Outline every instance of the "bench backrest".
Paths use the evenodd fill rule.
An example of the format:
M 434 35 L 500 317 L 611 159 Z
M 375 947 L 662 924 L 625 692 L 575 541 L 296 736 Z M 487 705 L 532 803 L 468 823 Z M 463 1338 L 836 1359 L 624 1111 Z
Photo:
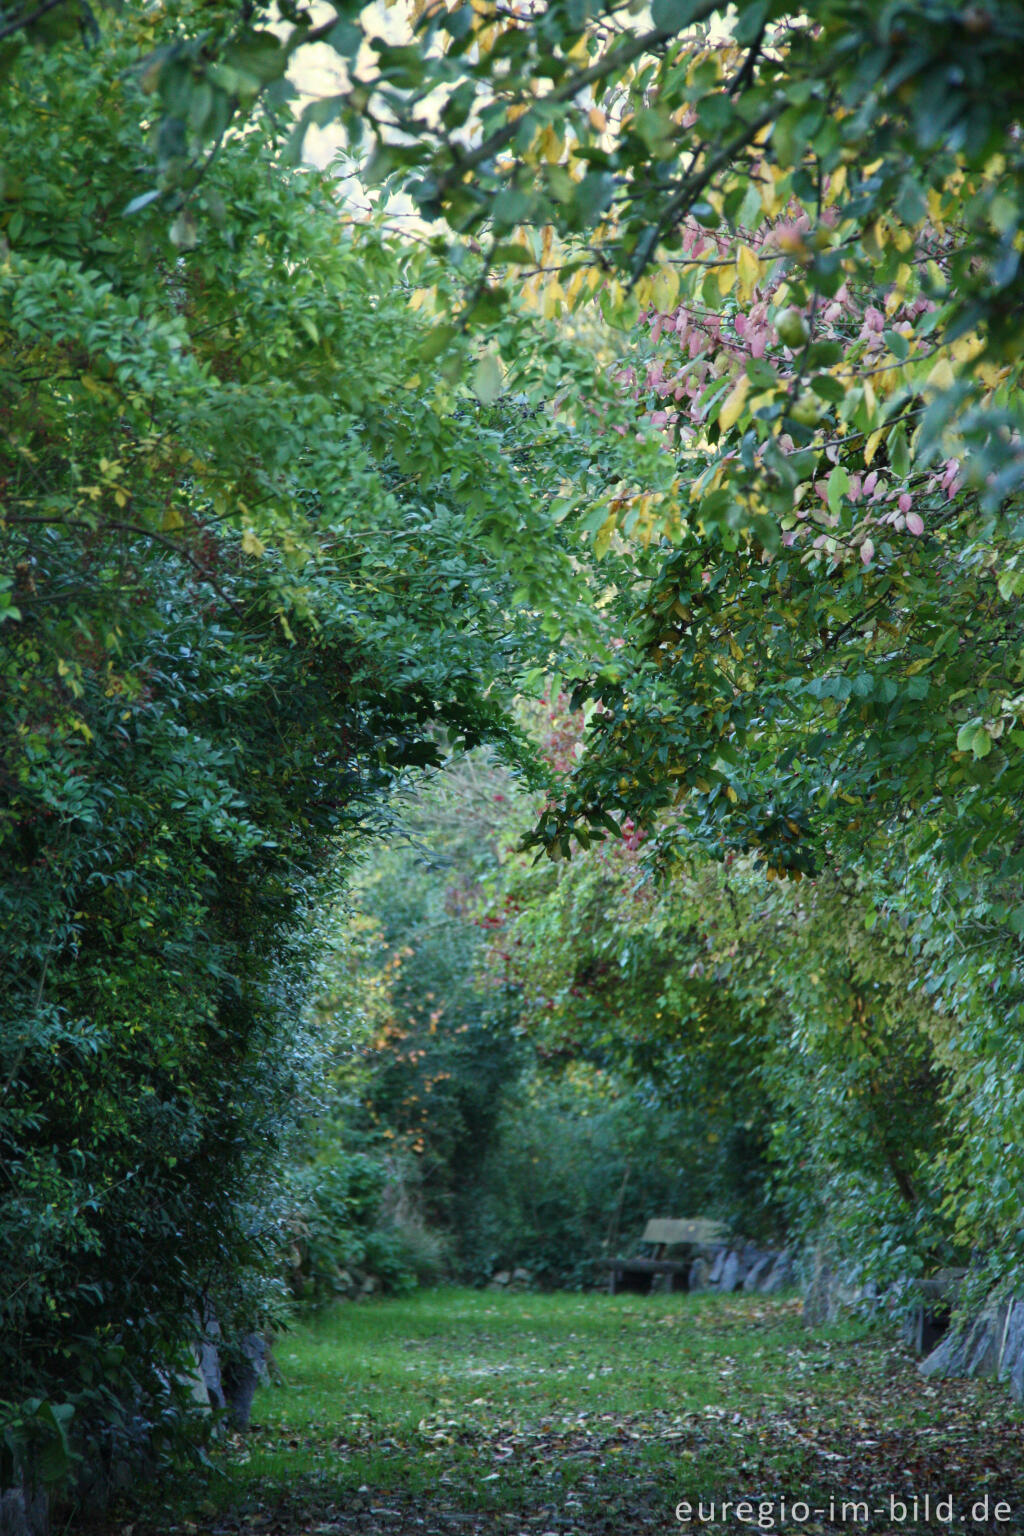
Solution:
M 641 1240 L 646 1243 L 661 1245 L 669 1245 L 682 1243 L 702 1245 L 724 1240 L 726 1230 L 722 1224 L 708 1218 L 676 1219 L 655 1218 L 648 1221 Z

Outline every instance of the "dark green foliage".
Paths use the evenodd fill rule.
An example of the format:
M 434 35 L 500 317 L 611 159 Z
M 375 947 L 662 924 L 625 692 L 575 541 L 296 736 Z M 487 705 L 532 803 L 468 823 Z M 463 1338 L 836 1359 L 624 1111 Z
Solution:
M 24 45 L 0 77 L 5 126 L 0 308 L 2 630 L 0 634 L 0 1167 L 0 1373 L 5 1443 L 0 1485 L 19 1471 L 58 1482 L 76 1455 L 92 1464 L 112 1435 L 136 1450 L 178 1410 L 196 1316 L 212 1304 L 225 1330 L 252 1327 L 278 1304 L 286 1200 L 275 1168 L 322 1057 L 306 1011 L 318 905 L 331 903 L 352 842 L 379 827 L 394 785 L 462 741 L 492 740 L 510 758 L 526 754 L 503 704 L 514 673 L 549 654 L 538 613 L 510 601 L 517 590 L 572 589 L 576 576 L 557 537 L 548 537 L 547 485 L 569 467 L 569 438 L 521 410 L 422 385 L 420 345 L 429 326 L 410 311 L 408 257 L 371 231 L 345 230 L 329 180 L 280 172 L 265 118 L 224 144 L 174 218 L 137 196 L 151 170 L 143 63 L 158 44 L 169 51 L 210 16 L 185 4 L 171 15 L 128 8 L 90 47 Z M 394 1285 L 413 1269 L 389 1238 L 366 1234 Z
M 882 0 L 821 6 L 815 28 L 744 0 L 731 54 L 708 37 L 712 7 L 655 2 L 652 31 L 593 28 L 573 7 L 546 6 L 498 36 L 469 4 L 427 9 L 415 48 L 374 43 L 382 72 L 306 113 L 362 133 L 371 100 L 406 131 L 378 144 L 371 171 L 450 223 L 453 236 L 402 249 L 341 205 L 332 179 L 281 170 L 287 66 L 315 25 L 302 4 L 282 5 L 283 40 L 262 3 L 100 9 L 70 1 L 0 9 L 0 798 L 0 1478 L 60 1483 L 79 1460 L 100 1483 L 126 1456 L 162 1456 L 183 1423 L 194 1318 L 212 1304 L 229 1333 L 274 1312 L 289 1220 L 300 1240 L 298 1289 L 321 1298 L 350 1262 L 400 1290 L 436 1262 L 421 1228 L 386 1209 L 399 1145 L 423 1212 L 455 1235 L 474 1276 L 523 1261 L 543 1280 L 583 1283 L 597 1233 L 621 1223 L 682 1203 L 755 1231 L 832 1226 L 843 1248 L 885 1280 L 982 1248 L 994 1279 L 1020 1268 L 1023 1080 L 1020 602 L 1020 17 L 1015 6 L 928 7 L 915 30 Z M 547 790 L 535 840 L 557 861 L 613 832 L 632 854 L 660 815 L 663 903 L 635 872 L 532 887 L 534 953 L 490 950 L 407 853 L 381 860 L 381 947 L 401 963 L 359 1044 L 372 1065 L 288 1191 L 275 1170 L 297 1122 L 313 1141 L 309 1078 L 338 1069 L 337 1043 L 309 998 L 322 907 L 407 777 L 483 741 Z M 634 443 L 647 402 L 598 384 L 589 340 L 565 346 L 511 294 L 537 255 L 576 292 L 531 290 L 548 318 L 599 287 L 604 317 L 661 319 L 657 290 L 623 291 L 657 263 L 666 305 L 713 315 L 715 367 L 684 436 Z M 507 701 L 558 665 L 590 712 L 580 757 L 546 774 L 524 746 Z M 589 1085 L 526 1090 L 523 1069 L 574 1059 L 635 1087 L 637 1102 L 593 1104 Z M 713 859 L 754 852 L 776 873 L 815 877 L 805 906 L 739 861 L 736 884 L 688 884 L 694 849 Z M 339 3 L 327 39 L 356 68 L 362 25 Z M 737 345 L 759 292 L 762 352 Z M 693 238 L 705 229 L 729 252 L 708 271 Z M 563 248 L 518 245 L 522 226 L 547 225 Z M 434 86 L 453 88 L 439 123 L 419 115 Z M 617 108 L 615 143 L 580 79 Z M 656 364 L 653 322 L 625 375 Z M 873 307 L 885 336 L 877 354 L 857 329 Z M 867 487 L 881 472 L 893 511 L 883 519 Z M 478 901 L 479 864 L 456 900 Z
M 778 1229 L 779 1216 L 765 1193 L 767 1118 L 753 1080 L 754 1060 L 709 1039 L 702 1068 L 696 1052 L 683 1053 L 668 1029 L 646 1043 L 626 1020 L 647 1007 L 652 979 L 680 961 L 678 951 L 613 919 L 623 892 L 605 877 L 603 856 L 577 870 L 588 890 L 579 912 L 573 978 L 561 989 L 557 932 L 539 894 L 552 883 L 546 867 L 529 882 L 501 839 L 529 817 L 529 804 L 506 773 L 477 755 L 446 771 L 405 807 L 407 836 L 370 860 L 353 885 L 358 910 L 348 915 L 337 964 L 350 966 L 345 987 L 326 985 L 339 1013 L 361 1001 L 360 1049 L 338 1081 L 338 1098 L 318 1160 L 345 1159 L 344 1149 L 369 1140 L 389 1153 L 391 1200 L 446 1236 L 458 1274 L 478 1285 L 502 1270 L 525 1268 L 539 1286 L 595 1287 L 605 1279 L 597 1261 L 619 1243 L 631 1244 L 649 1215 L 724 1215 L 748 1236 Z M 625 934 L 633 958 L 623 970 L 608 958 Z M 563 1034 L 559 1022 L 570 994 L 576 1011 Z M 340 1213 L 338 1241 L 347 1241 Z M 546 1006 L 557 998 L 557 1020 Z
M 82 1423 L 144 1393 L 152 1416 L 167 1393 L 157 1372 L 179 1357 L 188 1316 L 208 1298 L 227 1325 L 267 1305 L 242 1277 L 268 1270 L 276 1244 L 273 1200 L 253 1204 L 253 1179 L 272 1180 L 276 1149 L 302 1089 L 309 1047 L 298 1024 L 308 947 L 302 934 L 315 878 L 329 876 L 336 859 L 330 837 L 380 785 L 379 736 L 364 733 L 340 653 L 289 642 L 271 616 L 260 621 L 260 588 L 222 565 L 222 585 L 248 620 L 239 626 L 224 604 L 201 603 L 186 564 L 134 545 L 123 552 L 146 591 L 145 623 L 120 615 L 116 673 L 93 636 L 110 615 L 114 573 L 57 533 L 33 544 L 33 593 L 6 650 L 8 783 L 3 825 L 4 999 L 2 1156 L 14 1197 L 4 1201 L 4 1379 L 11 1393 L 71 1404 Z M 63 634 L 61 588 L 74 579 L 76 635 Z M 74 690 L 63 686 L 56 665 L 64 653 L 72 657 Z M 95 1377 L 87 1360 L 106 1362 Z
M 688 1148 L 674 1117 L 654 1110 L 610 1081 L 581 1072 L 561 1081 L 528 1076 L 510 1091 L 461 1215 L 460 1246 L 465 1278 L 480 1284 L 497 1272 L 525 1268 L 534 1285 L 585 1290 L 605 1283 L 600 1259 L 631 1250 L 648 1217 L 705 1210 L 707 1195 L 688 1163 Z
M 389 1171 L 384 1160 L 364 1153 L 345 1154 L 338 1146 L 327 1159 L 301 1167 L 290 1177 L 288 1190 L 289 1280 L 294 1297 L 301 1302 L 322 1302 L 338 1296 L 351 1296 L 359 1289 L 355 1271 L 388 1291 L 403 1293 L 414 1286 L 419 1278 L 417 1258 L 399 1230 L 382 1225 L 382 1199 Z
M 363 1045 L 359 1110 L 349 1113 L 350 1133 L 369 1135 L 399 1152 L 411 1174 L 410 1193 L 422 1221 L 451 1234 L 457 1251 L 480 1198 L 481 1166 L 494 1139 L 505 1100 L 531 1056 L 519 1031 L 517 999 L 499 980 L 482 975 L 480 961 L 487 930 L 480 922 L 480 883 L 497 858 L 500 829 L 515 792 L 508 773 L 478 755 L 438 778 L 406 810 L 406 838 L 377 854 L 355 881 L 355 898 L 373 923 L 376 942 L 366 964 L 381 967 L 384 988 L 377 1017 Z

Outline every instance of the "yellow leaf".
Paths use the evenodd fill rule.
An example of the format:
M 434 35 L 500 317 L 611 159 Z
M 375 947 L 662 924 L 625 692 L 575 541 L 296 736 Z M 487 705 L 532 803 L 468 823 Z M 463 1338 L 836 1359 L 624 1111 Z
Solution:
M 777 166 L 764 166 L 763 171 L 763 178 L 760 190 L 760 195 L 763 211 L 768 218 L 774 218 L 785 206 L 788 198 L 778 190 L 784 174 Z
M 872 384 L 870 378 L 865 378 L 863 382 L 863 401 L 873 418 L 877 410 L 877 398 Z
M 660 313 L 668 313 L 675 309 L 679 294 L 680 282 L 678 273 L 674 267 L 666 267 L 658 271 L 653 281 L 653 297 L 655 306 Z
M 584 268 L 579 268 L 572 276 L 565 290 L 568 304 L 573 308 L 579 296 L 585 280 L 586 274 Z
M 977 377 L 986 388 L 990 390 L 994 389 L 1010 377 L 1012 370 L 1008 365 L 1000 368 L 990 364 L 981 364 L 976 370 Z
M 948 358 L 942 358 L 931 371 L 926 381 L 926 387 L 940 391 L 952 388 L 955 382 L 955 378 L 951 364 Z
M 970 362 L 982 352 L 984 345 L 981 337 L 973 332 L 956 339 L 950 348 L 953 358 L 958 362 Z
M 840 164 L 830 175 L 826 202 L 831 203 L 837 200 L 842 194 L 845 189 L 847 178 L 847 168 L 845 164 Z
M 610 546 L 611 539 L 616 527 L 616 515 L 612 513 L 597 532 L 594 542 L 594 554 L 597 559 L 601 559 Z
M 886 437 L 884 428 L 873 432 L 868 439 L 865 447 L 864 456 L 865 465 L 870 466 L 879 447 Z
M 721 432 L 725 434 L 736 422 L 742 413 L 750 385 L 750 379 L 744 374 L 738 381 L 729 394 L 723 404 L 718 417 L 718 424 Z
M 947 288 L 947 278 L 935 260 L 929 260 L 926 264 L 926 270 L 932 288 L 938 293 L 944 293 Z
M 890 395 L 901 381 L 901 370 L 897 367 L 891 367 L 878 372 L 875 377 L 875 391 L 884 398 Z
M 930 220 L 939 234 L 943 233 L 945 226 L 942 216 L 943 200 L 939 190 L 933 187 L 928 189 L 926 199 Z
M 560 283 L 556 279 L 544 288 L 541 307 L 544 319 L 552 319 L 558 314 L 564 305 L 565 295 Z
M 723 297 L 730 292 L 736 280 L 737 274 L 735 267 L 731 264 L 727 264 L 719 268 L 717 275 L 717 285 L 720 293 Z
M 241 543 L 243 551 L 258 558 L 264 554 L 266 545 L 248 528 L 243 533 Z
M 561 157 L 563 141 L 554 128 L 550 124 L 544 128 L 539 137 L 538 146 L 543 157 L 550 163 L 557 163 Z
M 741 246 L 736 257 L 736 265 L 740 288 L 740 298 L 744 301 L 748 300 L 752 294 L 755 287 L 764 275 L 764 270 L 761 262 L 755 254 L 749 247 Z

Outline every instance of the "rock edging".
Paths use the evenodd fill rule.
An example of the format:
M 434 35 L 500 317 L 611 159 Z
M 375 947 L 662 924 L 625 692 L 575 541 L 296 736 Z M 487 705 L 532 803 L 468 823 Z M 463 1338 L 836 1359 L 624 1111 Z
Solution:
M 990 1295 L 980 1309 L 952 1326 L 918 1368 L 924 1377 L 993 1378 L 1006 1385 L 1015 1401 L 1024 1402 L 1024 1298 Z

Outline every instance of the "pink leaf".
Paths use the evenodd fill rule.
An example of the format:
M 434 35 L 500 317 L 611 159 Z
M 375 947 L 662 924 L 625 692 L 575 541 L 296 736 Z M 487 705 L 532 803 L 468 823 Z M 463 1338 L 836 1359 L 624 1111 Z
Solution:
M 924 522 L 918 513 L 910 513 L 907 518 L 907 529 L 914 535 L 920 537 L 924 531 Z
M 860 548 L 860 558 L 865 566 L 870 565 L 875 552 L 875 548 L 872 539 L 865 539 Z

